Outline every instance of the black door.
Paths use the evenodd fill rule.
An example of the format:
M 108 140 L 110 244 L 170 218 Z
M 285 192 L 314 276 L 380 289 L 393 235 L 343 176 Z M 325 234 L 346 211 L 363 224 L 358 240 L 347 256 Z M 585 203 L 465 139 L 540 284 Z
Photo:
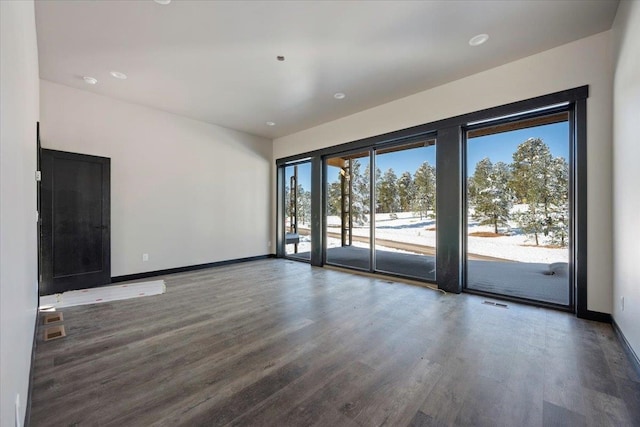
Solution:
M 41 196 L 41 176 L 37 177 L 36 194 L 37 199 L 36 202 L 38 215 L 37 226 L 37 253 L 38 275 L 38 283 L 40 287 L 42 279 L 42 261 L 41 257 L 42 253 L 41 248 L 41 234 L 42 236 L 41 227 L 42 223 Z M 42 149 L 40 139 L 40 123 L 37 122 L 36 132 L 37 136 L 36 141 L 37 146 L 36 157 L 37 169 L 38 173 L 41 173 L 41 157 Z
M 42 280 L 40 284 L 40 295 L 48 295 L 69 290 L 89 288 L 110 283 L 110 158 L 100 157 L 43 149 L 41 155 L 42 178 L 41 187 L 41 240 Z

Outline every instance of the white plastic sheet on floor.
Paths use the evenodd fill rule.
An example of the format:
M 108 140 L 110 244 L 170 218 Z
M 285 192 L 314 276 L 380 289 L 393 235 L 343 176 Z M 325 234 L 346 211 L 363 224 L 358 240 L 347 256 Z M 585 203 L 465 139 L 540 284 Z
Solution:
M 40 307 L 50 307 L 59 308 L 90 304 L 100 303 L 161 294 L 166 293 L 166 287 L 163 280 L 156 280 L 154 281 L 108 286 L 79 290 L 69 291 L 52 295 L 42 296 L 40 299 Z

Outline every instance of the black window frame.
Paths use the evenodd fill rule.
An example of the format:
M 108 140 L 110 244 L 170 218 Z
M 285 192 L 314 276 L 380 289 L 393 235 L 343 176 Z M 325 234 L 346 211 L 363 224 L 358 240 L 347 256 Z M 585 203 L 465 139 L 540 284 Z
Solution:
M 573 103 L 565 102 L 559 104 L 507 116 L 472 124 L 462 128 L 463 165 L 467 166 L 468 133 L 476 130 L 550 116 L 560 113 L 566 113 L 569 127 L 569 182 L 569 234 L 570 238 L 569 253 L 569 272 L 568 276 L 569 288 L 569 303 L 565 305 L 525 298 L 493 293 L 469 288 L 467 279 L 468 259 L 467 253 L 468 249 L 468 218 L 466 214 L 468 207 L 468 179 L 467 168 L 463 167 L 463 205 L 464 209 L 463 222 L 463 254 L 462 267 L 465 278 L 463 282 L 463 292 L 494 297 L 502 299 L 553 308 L 565 311 L 574 311 L 576 290 L 575 279 L 576 252 L 575 247 L 575 222 L 574 217 L 577 211 L 575 203 L 576 199 L 576 155 L 577 147 L 574 128 L 575 120 L 575 107 Z
M 276 160 L 278 187 L 276 197 L 277 211 L 277 256 L 283 257 L 283 234 L 280 226 L 284 197 L 283 176 L 283 165 L 303 159 L 312 159 L 312 244 L 311 265 L 324 266 L 324 242 L 322 236 L 325 230 L 324 215 L 326 214 L 324 177 L 326 173 L 324 159 L 345 152 L 364 151 L 397 144 L 401 145 L 412 139 L 435 137 L 438 147 L 436 154 L 437 194 L 437 265 L 436 280 L 439 288 L 448 292 L 459 293 L 463 291 L 464 275 L 464 230 L 466 195 L 463 166 L 464 156 L 464 140 L 467 129 L 495 119 L 520 120 L 527 114 L 536 114 L 543 110 L 545 115 L 551 108 L 566 108 L 569 113 L 573 159 L 571 188 L 574 208 L 571 228 L 573 245 L 572 259 L 574 263 L 572 273 L 573 305 L 570 309 L 579 317 L 604 321 L 606 314 L 590 311 L 587 306 L 588 293 L 587 280 L 587 116 L 586 111 L 589 85 L 578 87 L 485 109 L 333 146 L 281 158 Z M 447 182 L 446 192 L 442 183 Z

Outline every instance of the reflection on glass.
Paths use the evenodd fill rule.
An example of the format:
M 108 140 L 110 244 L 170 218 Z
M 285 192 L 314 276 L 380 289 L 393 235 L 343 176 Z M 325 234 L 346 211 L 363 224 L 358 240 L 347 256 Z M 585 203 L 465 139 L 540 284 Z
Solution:
M 467 145 L 467 287 L 475 290 L 564 305 L 570 305 L 569 267 L 569 223 L 570 219 L 569 200 L 569 126 L 566 113 L 468 132 Z
M 288 257 L 310 260 L 311 244 L 310 224 L 311 222 L 311 162 L 307 162 L 295 165 L 290 165 L 285 167 L 285 216 L 284 220 L 285 240 L 285 252 Z
M 334 157 L 327 159 L 327 178 L 326 189 L 327 211 L 325 240 L 326 244 L 326 259 L 328 263 L 366 270 L 370 270 L 370 168 L 369 151 L 344 156 Z
M 436 198 L 435 139 L 376 151 L 375 161 L 376 169 L 376 177 L 375 193 L 376 197 L 375 230 L 375 266 L 378 271 L 435 281 L 436 232 Z

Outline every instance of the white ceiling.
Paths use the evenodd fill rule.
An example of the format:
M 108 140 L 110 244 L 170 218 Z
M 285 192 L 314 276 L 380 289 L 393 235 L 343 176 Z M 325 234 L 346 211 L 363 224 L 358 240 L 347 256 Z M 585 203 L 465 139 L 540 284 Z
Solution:
M 609 29 L 615 16 L 618 0 L 382 1 L 200 1 L 175 0 L 165 7 L 150 0 L 124 1 L 46 1 L 36 1 L 36 15 L 41 78 L 51 81 L 270 138 L 282 136 L 326 122 Z M 479 33 L 489 33 L 489 42 L 477 47 L 470 47 L 467 40 Z M 128 80 L 118 80 L 108 74 L 112 69 L 128 74 Z M 85 84 L 81 76 L 92 76 L 99 80 L 95 87 Z M 340 101 L 333 98 L 335 92 L 345 92 L 347 97 Z M 287 60 L 278 63 L 276 55 L 284 55 Z M 274 121 L 277 126 L 267 127 L 266 121 Z

